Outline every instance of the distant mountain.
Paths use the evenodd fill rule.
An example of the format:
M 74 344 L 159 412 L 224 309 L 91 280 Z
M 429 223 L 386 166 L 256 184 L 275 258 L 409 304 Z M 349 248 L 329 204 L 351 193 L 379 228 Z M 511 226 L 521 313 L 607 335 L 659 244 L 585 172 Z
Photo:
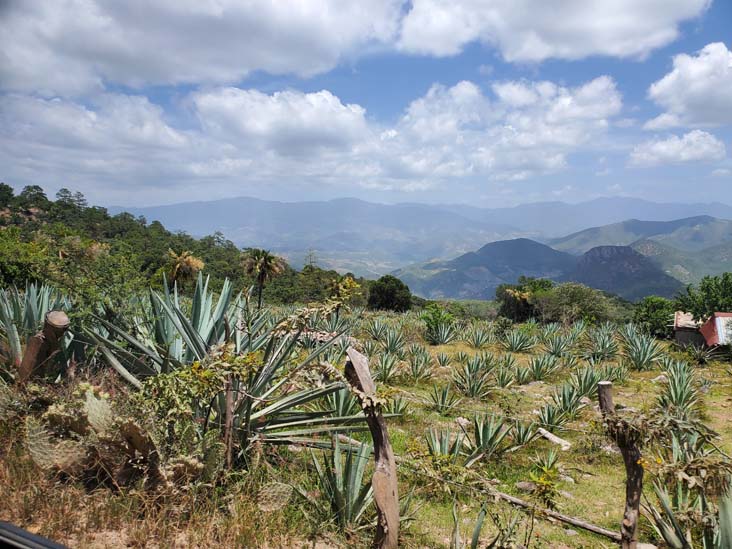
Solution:
M 223 200 L 141 208 L 110 208 L 113 212 L 128 211 L 137 216 L 144 216 L 148 221 L 159 220 L 167 227 L 198 236 L 220 231 L 239 246 L 263 247 L 285 256 L 296 266 L 301 265 L 310 251 L 314 251 L 318 264 L 367 276 L 378 276 L 404 264 L 433 258 L 454 256 L 472 249 L 486 242 L 521 234 L 518 229 L 486 219 L 481 221 L 468 218 L 436 206 L 424 204 L 377 204 L 349 198 L 326 201 L 298 202 L 265 201 L 252 198 L 235 198 Z
M 546 278 L 558 281 L 575 281 L 634 300 L 647 295 L 671 296 L 684 287 L 680 282 L 665 273 L 654 262 L 627 246 L 608 246 L 591 249 L 579 258 L 565 252 L 558 251 L 538 242 L 523 238 L 490 243 L 475 252 L 468 253 L 449 261 L 437 261 L 406 267 L 392 273 L 407 284 L 413 292 L 424 297 L 433 298 L 492 299 L 498 286 L 503 283 L 515 283 L 521 275 Z
M 722 204 L 661 204 L 630 198 L 602 198 L 578 204 L 555 202 L 526 204 L 510 208 L 481 208 L 465 205 L 398 204 L 388 205 L 347 198 L 327 201 L 281 202 L 242 197 L 208 202 L 197 202 L 138 208 L 110 207 L 112 213 L 127 211 L 150 221 L 158 220 L 171 230 L 183 230 L 195 236 L 207 235 L 219 231 L 240 246 L 264 247 L 284 256 L 295 266 L 303 265 L 312 250 L 320 265 L 362 275 L 375 277 L 407 264 L 424 262 L 436 258 L 450 258 L 477 248 L 485 243 L 521 237 L 546 240 L 600 225 L 615 223 L 632 218 L 660 221 L 703 215 L 732 218 L 732 207 Z M 571 244 L 566 247 L 576 253 L 583 253 L 594 245 L 629 244 L 648 235 L 643 231 L 630 240 L 608 242 L 597 236 L 596 241 L 583 243 L 581 252 Z M 689 246 L 695 243 L 689 232 Z
M 493 299 L 499 284 L 516 282 L 520 275 L 547 278 L 558 280 L 574 269 L 577 259 L 569 254 L 557 251 L 543 244 L 524 238 L 495 242 L 487 244 L 475 252 L 470 252 L 449 261 L 435 261 L 419 265 L 413 265 L 392 273 L 405 282 L 413 292 L 424 297 L 434 298 Z
M 683 289 L 684 285 L 678 280 L 665 273 L 650 259 L 627 246 L 600 246 L 591 249 L 580 257 L 573 271 L 566 276 L 567 280 L 579 282 L 595 288 L 616 294 L 628 300 L 635 301 L 649 295 L 656 295 L 670 298 Z
M 639 240 L 652 240 L 679 250 L 692 252 L 732 242 L 732 221 L 708 216 L 696 216 L 672 221 L 642 221 L 634 219 L 608 225 L 589 228 L 563 237 L 546 241 L 549 245 L 558 250 L 576 254 L 581 254 L 596 246 L 621 246 L 630 245 Z
M 575 204 L 569 204 L 561 202 L 541 202 L 524 204 L 510 208 L 485 209 L 461 205 L 444 206 L 447 210 L 457 212 L 461 215 L 476 220 L 490 220 L 495 223 L 506 224 L 520 228 L 527 235 L 546 238 L 557 237 L 592 227 L 616 223 L 630 219 L 641 219 L 649 221 L 668 221 L 702 215 L 720 218 L 732 219 L 732 206 L 720 203 L 696 203 L 692 204 L 658 203 L 635 198 L 623 197 L 605 197 Z

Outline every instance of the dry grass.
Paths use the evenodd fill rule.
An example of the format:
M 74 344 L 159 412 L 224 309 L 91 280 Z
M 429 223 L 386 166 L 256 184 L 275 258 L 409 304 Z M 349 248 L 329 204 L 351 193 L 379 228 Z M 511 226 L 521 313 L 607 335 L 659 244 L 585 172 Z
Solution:
M 257 485 L 271 479 L 313 488 L 307 452 L 284 452 L 275 465 L 267 465 L 257 474 L 231 476 L 219 486 L 200 486 L 163 497 L 136 490 L 113 492 L 108 489 L 87 490 L 78 482 L 46 476 L 29 458 L 23 446 L 20 423 L 0 426 L 0 518 L 74 547 L 337 547 L 362 546 L 368 543 L 368 531 L 346 537 L 311 513 L 311 508 L 295 495 L 283 509 L 263 512 L 257 504 Z M 621 457 L 601 449 L 607 443 L 597 421 L 598 415 L 591 404 L 559 435 L 571 442 L 573 447 L 559 456 L 563 472 L 574 481 L 560 481 L 559 511 L 616 530 L 622 515 L 624 496 L 624 471 Z M 415 498 L 419 511 L 403 539 L 404 547 L 448 547 L 453 524 L 451 512 L 454 498 L 460 503 L 462 536 L 468 540 L 480 506 L 488 499 L 478 493 L 416 478 L 406 465 L 400 468 L 402 494 L 415 487 Z M 455 417 L 443 417 L 426 409 L 425 403 L 433 384 L 447 384 L 455 363 L 425 383 L 400 382 L 394 387 L 410 402 L 408 415 L 392 421 L 390 431 L 395 451 L 408 463 L 425 450 L 424 435 L 429 426 L 456 426 Z M 474 413 L 495 412 L 529 421 L 535 417 L 535 411 L 548 400 L 555 387 L 566 380 L 570 372 L 560 371 L 545 382 L 494 390 L 482 401 L 464 399 L 456 415 L 471 418 Z M 722 447 L 732 451 L 732 386 L 724 365 L 717 363 L 699 370 L 699 375 L 712 381 L 704 401 L 708 424 L 720 433 Z M 551 444 L 541 438 L 522 450 L 476 466 L 476 474 L 499 490 L 527 498 L 516 490 L 515 482 L 527 479 L 532 457 L 549 449 Z M 531 547 L 584 548 L 614 547 L 607 539 L 555 522 L 536 520 Z M 656 371 L 631 373 L 630 381 L 615 388 L 615 401 L 641 410 L 653 404 L 659 386 L 651 380 L 660 374 Z M 476 354 L 475 350 L 460 342 L 429 349 L 433 356 L 440 352 Z M 641 538 L 651 538 L 651 528 L 643 521 Z M 485 540 L 494 528 L 488 519 L 483 532 Z M 519 364 L 525 364 L 531 355 L 518 354 Z M 489 349 L 499 355 L 504 351 L 495 346 Z

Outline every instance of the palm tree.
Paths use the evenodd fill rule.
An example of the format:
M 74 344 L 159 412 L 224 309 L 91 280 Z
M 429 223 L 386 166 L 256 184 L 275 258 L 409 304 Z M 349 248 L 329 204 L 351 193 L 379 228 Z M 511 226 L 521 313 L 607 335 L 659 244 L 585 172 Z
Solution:
M 169 272 L 171 284 L 182 283 L 195 279 L 198 273 L 205 265 L 202 260 L 192 255 L 191 251 L 184 251 L 177 255 L 173 250 L 169 249 L 168 253 L 169 261 Z
M 258 296 L 258 309 L 262 307 L 262 295 L 264 286 L 267 280 L 270 280 L 284 271 L 286 265 L 283 259 L 272 254 L 267 250 L 253 248 L 247 251 L 243 259 L 243 266 L 246 273 L 256 279 Z

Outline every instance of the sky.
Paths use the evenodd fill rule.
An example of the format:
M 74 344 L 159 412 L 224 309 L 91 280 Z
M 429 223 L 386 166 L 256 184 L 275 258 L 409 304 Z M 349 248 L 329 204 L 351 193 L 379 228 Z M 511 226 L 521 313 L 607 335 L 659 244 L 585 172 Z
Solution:
M 732 202 L 732 0 L 156 0 L 0 0 L 0 179 L 17 188 L 39 184 L 52 196 L 61 186 L 82 192 L 94 204 L 140 206 L 248 196 L 285 201 L 318 200 L 349 196 L 380 202 L 461 203 L 491 208 L 547 200 L 577 202 L 603 196 L 632 196 L 662 202 Z

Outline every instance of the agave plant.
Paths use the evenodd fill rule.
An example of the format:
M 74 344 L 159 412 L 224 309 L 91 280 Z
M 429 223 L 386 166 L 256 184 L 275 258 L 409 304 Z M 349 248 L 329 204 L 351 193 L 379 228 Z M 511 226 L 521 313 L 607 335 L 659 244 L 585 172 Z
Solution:
M 559 335 L 561 331 L 561 324 L 554 322 L 543 325 L 539 330 L 538 335 L 538 340 L 542 343 L 547 343 L 551 339 Z
M 692 529 L 687 517 L 701 515 L 704 526 L 702 534 L 702 545 L 704 549 L 724 549 L 732 547 L 732 491 L 728 490 L 719 499 L 716 516 L 710 511 L 713 509 L 703 491 L 696 495 L 692 494 L 688 486 L 679 486 L 672 497 L 666 487 L 660 481 L 655 481 L 653 485 L 654 492 L 661 507 L 660 511 L 653 505 L 649 503 L 644 507 L 651 519 L 651 523 L 657 534 L 670 549 L 694 549 Z
M 529 361 L 528 366 L 534 381 L 542 381 L 555 372 L 558 368 L 558 361 L 554 356 L 546 354 L 544 355 L 534 356 Z
M 47 313 L 53 310 L 60 310 L 69 311 L 71 307 L 70 300 L 50 286 L 29 283 L 22 292 L 15 287 L 4 290 L 0 289 L 0 363 L 13 364 L 15 372 L 22 362 L 25 342 L 41 329 Z M 64 349 L 68 347 L 71 337 L 70 333 L 63 343 Z
M 715 346 L 709 347 L 703 345 L 688 344 L 690 345 L 685 346 L 684 350 L 690 360 L 697 365 L 705 365 L 721 357 L 721 353 L 719 347 Z
M 519 447 L 526 446 L 536 438 L 538 434 L 535 422 L 525 423 L 515 420 L 511 429 L 511 436 L 515 447 Z
M 399 359 L 395 354 L 384 353 L 379 356 L 376 362 L 375 367 L 374 379 L 387 384 L 391 382 L 397 376 L 399 364 Z
M 479 361 L 470 360 L 460 369 L 456 370 L 453 374 L 453 382 L 458 389 L 467 397 L 480 399 L 488 395 L 489 389 L 489 371 L 481 367 L 475 367 L 480 365 Z
M 508 353 L 502 355 L 496 359 L 496 362 L 499 367 L 515 369 L 516 365 L 516 357 L 512 354 Z
M 463 351 L 460 351 L 455 354 L 455 361 L 458 363 L 463 364 L 465 363 L 469 360 L 470 356 L 469 354 Z
M 306 369 L 314 369 L 316 362 L 335 342 L 334 338 L 305 353 L 299 346 L 300 330 L 283 329 L 302 321 L 302 317 L 283 324 L 270 325 L 267 315 L 256 313 L 241 322 L 236 334 L 229 334 L 225 294 L 212 312 L 210 295 L 194 301 L 190 319 L 174 302 L 163 302 L 162 312 L 174 320 L 173 326 L 179 328 L 178 336 L 185 346 L 179 346 L 173 341 L 171 346 L 178 355 L 175 360 L 164 354 L 164 347 L 148 346 L 148 341 L 141 341 L 109 324 L 110 337 L 116 336 L 139 354 L 135 354 L 108 338 L 94 334 L 106 359 L 134 385 L 143 389 L 151 401 L 170 394 L 174 388 L 184 393 L 177 393 L 175 406 L 188 406 L 195 426 L 203 437 L 209 429 L 217 429 L 224 434 L 228 432 L 232 440 L 233 463 L 246 465 L 250 450 L 256 444 L 301 444 L 323 446 L 322 435 L 340 431 L 362 429 L 363 412 L 347 415 L 335 415 L 311 408 L 318 401 L 346 387 L 343 381 L 326 381 L 293 391 L 293 380 L 298 379 Z M 131 355 L 136 368 L 135 373 L 145 370 L 150 378 L 142 383 L 123 362 Z M 168 408 L 159 410 L 162 421 L 171 422 Z M 192 386 L 184 380 L 200 378 L 208 381 Z M 184 363 L 190 349 L 196 360 L 189 364 Z M 343 396 L 337 405 L 345 411 L 347 398 Z M 227 333 L 232 341 L 227 344 L 222 343 Z M 159 338 L 168 335 L 161 330 Z M 219 326 L 223 333 L 217 336 Z M 164 298 L 153 295 L 153 299 Z
M 343 388 L 327 396 L 321 406 L 321 408 L 328 411 L 337 417 L 348 416 L 352 416 L 361 413 L 361 406 L 358 400 L 348 388 Z
M 572 324 L 572 325 L 567 333 L 567 336 L 572 345 L 577 344 L 584 335 L 587 329 L 587 323 L 583 320 L 579 320 Z
M 580 397 L 590 397 L 596 393 L 598 382 L 602 380 L 600 372 L 591 366 L 587 366 L 581 370 L 572 373 L 570 377 L 569 382 L 577 391 Z
M 625 364 L 614 365 L 610 364 L 607 364 L 599 369 L 600 376 L 603 380 L 607 380 L 616 383 L 622 383 L 626 381 L 629 375 L 629 370 Z
M 663 356 L 663 350 L 660 344 L 651 336 L 635 332 L 627 334 L 624 340 L 623 354 L 627 363 L 633 370 L 642 371 L 652 369 L 660 360 Z
M 266 312 L 249 313 L 248 308 L 242 306 L 239 297 L 232 302 L 232 284 L 225 280 L 217 302 L 213 305 L 214 293 L 208 290 L 208 279 L 199 274 L 190 308 L 187 312 L 181 305 L 177 290 L 169 291 L 166 283 L 162 294 L 151 290 L 149 308 L 150 318 L 139 319 L 135 326 L 135 332 L 129 332 L 117 325 L 102 319 L 98 319 L 102 329 L 95 331 L 87 330 L 87 334 L 97 343 L 101 352 L 109 364 L 126 380 L 137 388 L 141 387 L 140 379 L 168 372 L 183 365 L 188 365 L 206 358 L 211 349 L 226 342 L 226 335 L 230 335 L 237 353 L 247 347 L 252 353 L 265 345 L 270 335 L 269 323 L 270 319 Z M 242 316 L 242 311 L 246 311 L 246 319 Z
M 382 342 L 382 346 L 384 353 L 397 356 L 402 357 L 404 353 L 405 343 L 403 332 L 396 328 L 388 328 L 385 332 Z
M 378 343 L 373 340 L 365 340 L 362 345 L 364 354 L 369 358 L 373 356 L 377 353 L 378 349 Z
M 493 336 L 492 332 L 480 325 L 475 325 L 468 333 L 466 341 L 470 346 L 476 349 L 481 349 L 493 342 Z
M 445 368 L 449 366 L 451 362 L 451 356 L 444 352 L 441 352 L 436 355 L 436 361 L 438 366 L 442 368 Z
M 382 319 L 376 318 L 366 325 L 365 330 L 366 333 L 371 339 L 379 342 L 383 340 L 386 334 L 387 328 L 388 328 L 386 324 Z
M 544 349 L 547 354 L 560 358 L 564 357 L 570 350 L 572 346 L 571 342 L 568 337 L 561 335 L 556 335 L 551 337 L 544 342 Z
M 514 373 L 514 378 L 517 384 L 522 385 L 526 384 L 530 382 L 532 378 L 532 374 L 531 370 L 527 367 L 523 366 L 517 366 Z
M 408 401 L 404 398 L 398 395 L 396 395 L 388 400 L 384 406 L 384 412 L 391 415 L 402 415 L 406 414 L 409 407 Z
M 313 452 L 312 458 L 317 474 L 322 496 L 319 500 L 312 497 L 302 489 L 298 491 L 324 514 L 331 517 L 341 529 L 367 526 L 371 523 L 370 509 L 373 502 L 373 488 L 371 482 L 364 482 L 366 467 L 369 462 L 372 451 L 371 445 L 362 444 L 356 449 L 350 446 L 344 451 L 337 437 L 333 437 L 333 453 L 325 454 L 323 464 Z
M 697 416 L 700 403 L 700 397 L 692 367 L 687 363 L 682 361 L 666 360 L 663 365 L 667 379 L 657 400 L 658 407 L 664 410 L 669 414 L 680 419 L 689 420 Z
M 494 373 L 495 380 L 498 387 L 507 388 L 514 384 L 514 377 L 513 372 L 511 369 L 503 367 L 499 367 Z
M 587 341 L 585 350 L 583 354 L 584 358 L 599 361 L 605 361 L 612 360 L 616 355 L 618 351 L 618 344 L 615 338 L 615 329 L 607 323 L 587 332 Z
M 458 397 L 451 392 L 451 385 L 449 384 L 439 390 L 437 386 L 433 386 L 433 389 L 430 398 L 429 408 L 437 411 L 440 415 L 444 416 L 448 415 L 458 406 L 462 399 Z
M 567 420 L 571 420 L 575 418 L 580 410 L 586 406 L 581 402 L 582 396 L 576 387 L 570 384 L 565 383 L 560 388 L 556 390 L 552 396 L 552 398 L 554 405 L 564 416 Z
M 504 417 L 491 414 L 490 416 L 478 415 L 473 418 L 473 440 L 467 439 L 468 457 L 464 466 L 469 467 L 480 460 L 485 459 L 489 459 L 507 449 L 502 443 L 511 430 L 506 426 L 507 421 Z
M 447 345 L 456 339 L 458 331 L 457 330 L 455 324 L 445 322 L 437 325 L 434 329 L 427 332 L 426 339 L 432 345 Z
M 422 352 L 411 355 L 408 362 L 410 377 L 416 382 L 417 382 L 429 379 L 432 375 L 431 355 L 425 350 Z
M 433 458 L 445 459 L 452 464 L 456 464 L 462 455 L 464 447 L 464 433 L 458 432 L 453 438 L 452 430 L 448 428 L 440 430 L 430 428 L 425 437 L 429 454 Z
M 534 346 L 535 342 L 532 336 L 520 330 L 512 330 L 506 334 L 502 342 L 504 349 L 509 352 L 524 353 L 529 352 Z
M 554 432 L 560 429 L 563 425 L 567 423 L 568 419 L 564 412 L 559 407 L 554 404 L 548 403 L 539 410 L 538 419 L 538 423 L 549 431 Z

